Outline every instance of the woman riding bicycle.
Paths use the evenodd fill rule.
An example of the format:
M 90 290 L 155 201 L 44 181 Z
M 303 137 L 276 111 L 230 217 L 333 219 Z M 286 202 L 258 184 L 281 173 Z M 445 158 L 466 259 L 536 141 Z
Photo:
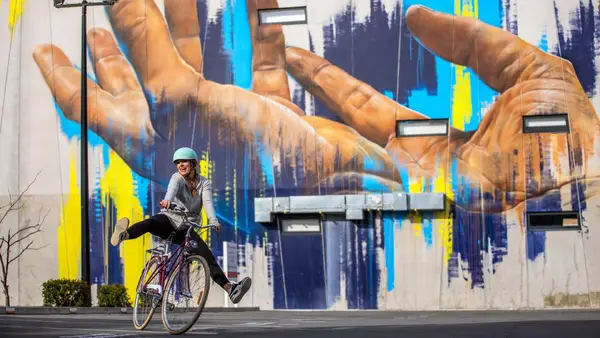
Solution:
M 134 224 L 128 228 L 129 218 L 123 218 L 118 221 L 111 238 L 111 243 L 114 247 L 126 240 L 138 238 L 148 232 L 165 240 L 174 232 L 173 243 L 178 245 L 183 242 L 187 229 L 183 216 L 178 213 L 170 212 L 172 205 L 176 205 L 175 210 L 180 212 L 191 213 L 187 218 L 192 222 L 199 223 L 200 219 L 200 213 L 203 207 L 208 217 L 209 224 L 219 225 L 212 203 L 212 190 L 210 182 L 198 174 L 198 156 L 192 148 L 179 148 L 174 154 L 173 161 L 177 168 L 177 172 L 171 177 L 164 200 L 160 201 L 161 212 L 149 218 Z M 205 258 L 209 266 L 211 278 L 227 292 L 232 302 L 237 305 L 251 286 L 251 280 L 248 276 L 237 283 L 231 283 L 225 275 L 208 246 L 195 231 L 190 231 L 191 238 L 199 244 L 192 252 Z

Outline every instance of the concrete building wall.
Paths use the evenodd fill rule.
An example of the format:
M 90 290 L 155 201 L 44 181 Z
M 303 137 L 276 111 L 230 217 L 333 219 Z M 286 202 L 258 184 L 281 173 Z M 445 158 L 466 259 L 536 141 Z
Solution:
M 203 236 L 222 264 L 224 241 L 235 243 L 239 277 L 252 276 L 253 288 L 239 306 L 259 306 L 263 309 L 501 309 L 600 306 L 600 196 L 598 189 L 600 132 L 598 82 L 600 19 L 600 1 L 444 0 L 279 0 L 279 7 L 306 6 L 308 23 L 277 28 L 252 25 L 253 7 L 271 8 L 276 1 L 210 0 L 122 0 L 111 9 L 88 9 L 90 139 L 89 145 L 91 272 L 95 284 L 122 283 L 133 293 L 153 240 L 149 234 L 116 248 L 108 243 L 116 219 L 127 216 L 135 223 L 156 213 L 173 168 L 170 157 L 176 147 L 192 145 L 200 155 L 200 173 L 211 181 L 222 234 Z M 27 251 L 9 266 L 11 304 L 42 305 L 41 284 L 49 278 L 80 278 L 81 247 L 79 126 L 80 10 L 54 8 L 51 1 L 6 0 L 0 3 L 0 98 L 0 207 L 26 190 L 22 208 L 8 214 L 1 224 L 0 235 L 6 237 L 46 216 L 42 233 L 32 236 L 34 251 Z M 313 234 L 284 234 L 277 222 L 261 224 L 254 221 L 254 197 L 383 193 L 445 192 L 448 201 L 443 212 L 369 211 L 361 222 L 330 214 L 321 215 L 321 231 Z M 396 120 L 447 118 L 453 128 L 447 137 L 394 138 Z M 576 211 L 581 217 L 581 230 L 532 231 L 527 212 Z M 570 134 L 523 134 L 521 115 L 568 113 Z M 223 306 L 223 293 L 213 283 L 209 306 Z M 419 4 L 433 8 L 437 15 L 410 6 Z M 96 63 L 98 58 L 110 51 L 117 53 Z M 455 21 L 438 13 L 456 15 Z

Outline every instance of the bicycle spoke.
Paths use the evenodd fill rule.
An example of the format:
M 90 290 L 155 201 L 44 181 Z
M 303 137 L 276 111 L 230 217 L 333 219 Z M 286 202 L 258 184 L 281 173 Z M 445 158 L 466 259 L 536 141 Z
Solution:
M 143 271 L 136 290 L 136 294 L 133 311 L 133 322 L 136 329 L 142 330 L 147 326 L 151 319 L 157 306 L 160 305 L 161 295 L 163 293 L 162 288 L 160 285 L 160 275 L 158 269 L 160 266 L 158 258 L 152 258 Z
M 169 279 L 165 288 L 162 310 L 162 318 L 166 329 L 172 333 L 183 333 L 193 326 L 203 309 L 207 298 L 210 286 L 208 266 L 204 258 L 197 256 L 190 256 L 181 264 L 174 269 Z

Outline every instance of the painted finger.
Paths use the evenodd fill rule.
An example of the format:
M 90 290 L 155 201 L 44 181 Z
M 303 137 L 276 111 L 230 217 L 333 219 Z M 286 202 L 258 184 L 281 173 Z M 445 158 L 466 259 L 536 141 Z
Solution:
M 367 84 L 358 80 L 325 59 L 309 51 L 294 47 L 289 47 L 286 51 L 288 69 L 297 81 L 312 94 L 318 97 L 346 123 L 368 139 L 384 147 L 388 140 L 389 135 L 395 132 L 395 120 L 400 119 L 404 120 L 415 119 L 427 119 L 424 115 L 402 106 L 379 92 Z
M 198 18 L 197 5 L 197 0 L 165 0 L 165 14 L 172 39 L 179 54 L 186 63 L 196 70 L 199 74 L 203 74 L 203 59 L 201 42 L 200 37 L 200 26 Z
M 310 124 L 314 129 L 319 130 L 325 128 L 331 128 L 335 125 L 339 129 L 346 132 L 353 133 L 359 135 L 357 131 L 346 125 L 342 124 L 336 122 L 322 117 L 316 116 L 306 116 L 302 119 Z
M 120 50 L 116 42 L 108 30 L 104 29 L 93 29 L 88 32 L 87 36 L 90 47 L 93 60 L 95 64 L 95 70 L 100 86 L 109 93 L 114 96 L 118 96 L 124 92 L 135 91 L 141 92 L 142 90 L 139 84 L 133 69 Z
M 165 21 L 159 9 L 153 0 L 121 0 L 107 9 L 111 24 L 119 41 L 126 46 L 129 58 L 136 72 L 144 85 L 156 94 L 160 91 L 164 83 L 172 79 L 174 70 L 178 70 L 184 65 L 173 44 Z
M 315 130 L 317 134 L 325 138 L 330 145 L 334 146 L 338 154 L 338 159 L 340 166 L 339 170 L 375 175 L 392 181 L 399 180 L 399 173 L 395 164 L 387 152 L 383 148 L 361 136 L 357 131 L 343 124 L 316 116 L 306 116 L 302 119 L 310 124 Z
M 247 10 L 250 27 L 253 54 L 252 57 L 252 91 L 258 94 L 268 96 L 278 96 L 291 102 L 285 58 L 285 41 L 281 24 L 259 25 L 258 14 L 258 9 L 273 8 L 278 8 L 277 0 L 247 0 Z
M 287 99 L 277 96 L 266 95 L 266 97 L 271 99 L 281 104 L 295 112 L 298 116 L 305 116 L 305 114 L 303 110 L 291 101 Z
M 54 98 L 66 117 L 76 122 L 80 122 L 80 113 L 81 75 L 80 71 L 76 69 L 61 49 L 53 45 L 45 44 L 36 48 L 33 54 L 34 59 L 40 70 Z M 94 82 L 88 78 L 88 95 L 95 92 L 98 88 Z
M 446 60 L 473 69 L 484 82 L 496 91 L 503 92 L 514 85 L 520 77 L 524 80 L 539 77 L 562 76 L 561 62 L 569 65 L 567 61 L 546 53 L 509 32 L 487 24 L 475 18 L 456 16 L 434 11 L 419 5 L 415 5 L 408 8 L 406 15 L 406 22 L 412 33 L 426 47 Z M 574 74 L 572 67 L 564 68 Z M 558 67 L 548 67 L 554 64 Z
M 337 194 L 363 194 L 365 190 L 365 182 L 368 182 L 371 191 L 378 190 L 388 192 L 388 191 L 392 192 L 405 191 L 403 184 L 397 181 L 384 178 L 380 176 L 366 173 L 348 172 L 340 172 L 327 177 L 318 183 L 320 190 L 333 191 Z
M 103 139 L 121 156 L 126 160 L 131 158 L 130 154 L 133 150 L 130 141 L 132 136 L 139 136 L 143 140 L 152 140 L 153 136 L 147 133 L 152 132 L 150 128 L 143 128 L 145 121 L 139 114 L 139 108 L 132 112 L 127 110 L 111 95 L 97 86 L 93 81 L 88 78 L 88 113 L 89 129 L 94 131 Z M 47 44 L 37 47 L 33 53 L 33 57 L 58 105 L 67 119 L 80 123 L 81 109 L 80 98 L 81 92 L 80 88 L 81 72 L 74 68 L 72 64 L 61 49 L 55 46 Z M 124 100 L 146 103 L 142 92 L 125 93 Z M 132 167 L 137 166 L 132 162 Z
M 385 150 L 374 143 L 367 140 L 345 126 L 338 124 L 339 128 L 332 124 L 315 127 L 306 121 L 311 118 L 299 116 L 290 109 L 255 93 L 230 85 L 223 86 L 206 80 L 201 84 L 197 97 L 206 99 L 198 104 L 204 108 L 200 114 L 200 125 L 216 126 L 236 135 L 236 142 L 250 142 L 260 145 L 264 155 L 273 157 L 273 165 L 284 166 L 297 170 L 297 174 L 306 181 L 307 186 L 316 186 L 320 181 L 337 172 L 351 172 L 368 173 L 385 177 L 398 178 L 398 174 L 394 174 L 394 165 Z M 213 130 L 217 135 L 222 131 Z

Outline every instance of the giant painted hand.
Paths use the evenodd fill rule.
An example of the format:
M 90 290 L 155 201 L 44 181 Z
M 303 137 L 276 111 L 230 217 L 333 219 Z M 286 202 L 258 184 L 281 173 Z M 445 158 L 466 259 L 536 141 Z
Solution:
M 411 180 L 425 176 L 448 175 L 450 160 L 458 158 L 458 173 L 486 193 L 508 193 L 507 202 L 482 206 L 487 209 L 504 210 L 524 200 L 526 190 L 529 197 L 541 195 L 570 182 L 573 176 L 568 167 L 554 174 L 555 180 L 526 188 L 526 177 L 541 177 L 541 161 L 538 142 L 549 148 L 565 142 L 564 136 L 522 136 L 520 115 L 550 112 L 570 112 L 572 124 L 573 147 L 579 150 L 575 160 L 580 173 L 594 178 L 598 174 L 584 160 L 593 153 L 592 142 L 598 135 L 598 119 L 570 64 L 561 59 L 542 52 L 511 34 L 476 20 L 434 13 L 419 7 L 409 8 L 406 19 L 414 35 L 430 49 L 447 60 L 473 68 L 488 85 L 502 93 L 474 134 L 452 130 L 450 136 L 399 140 L 391 138 L 396 120 L 426 117 L 396 103 L 323 59 L 307 51 L 292 47 L 285 50 L 281 26 L 257 26 L 255 7 L 275 7 L 275 0 L 248 0 L 253 46 L 253 86 L 251 92 L 229 85 L 218 84 L 204 79 L 201 45 L 194 0 L 165 0 L 166 23 L 152 0 L 122 0 L 108 11 L 112 27 L 126 47 L 131 66 L 107 30 L 92 30 L 88 36 L 100 88 L 90 82 L 90 114 L 93 128 L 140 175 L 163 181 L 170 173 L 170 168 L 152 164 L 152 154 L 191 144 L 194 127 L 222 130 L 234 129 L 240 141 L 260 144 L 277 157 L 280 163 L 304 171 L 307 186 L 329 184 L 354 178 L 374 178 L 393 190 L 401 188 L 399 173 L 393 162 L 408 168 Z M 34 56 L 54 96 L 67 117 L 79 121 L 79 74 L 59 48 L 46 45 L 37 49 Z M 286 74 L 287 70 L 310 91 L 321 99 L 351 127 L 321 118 L 307 116 L 291 102 Z M 464 207 L 481 208 L 473 204 Z M 365 166 L 367 161 L 377 164 Z
M 89 81 L 89 113 L 90 127 L 101 137 L 140 175 L 166 183 L 174 170 L 169 160 L 174 149 L 181 146 L 189 146 L 209 132 L 223 133 L 225 139 L 235 134 L 237 141 L 259 144 L 287 165 L 302 171 L 307 180 L 306 186 L 315 186 L 338 172 L 350 177 L 371 175 L 392 189 L 398 186 L 393 180 L 395 169 L 386 151 L 343 125 L 314 118 L 303 120 L 298 114 L 299 109 L 287 100 L 271 95 L 264 88 L 269 86 L 270 78 L 254 74 L 254 88 L 251 92 L 231 85 L 222 85 L 203 78 L 203 63 L 196 0 L 165 0 L 166 22 L 153 0 L 122 0 L 108 9 L 109 18 L 115 34 L 125 47 L 128 54 L 126 58 L 109 32 L 103 29 L 93 29 L 87 34 L 99 86 Z M 79 122 L 80 112 L 80 74 L 60 48 L 50 45 L 41 45 L 34 53 L 34 57 L 55 99 L 67 118 Z M 255 73 L 265 72 L 273 60 L 268 56 L 256 61 L 256 56 L 275 54 L 285 61 L 285 51 L 267 41 L 255 41 Z M 361 164 L 367 156 L 383 165 L 372 172 Z M 164 163 L 153 162 L 158 154 Z
M 412 6 L 407 10 L 406 21 L 412 33 L 426 47 L 446 60 L 473 69 L 487 85 L 501 94 L 489 109 L 475 132 L 467 133 L 452 128 L 448 137 L 392 138 L 396 120 L 427 119 L 423 115 L 400 105 L 313 53 L 297 48 L 287 48 L 287 62 L 290 73 L 308 90 L 326 103 L 328 107 L 362 135 L 386 149 L 397 165 L 408 169 L 410 180 L 451 175 L 453 161 L 465 193 L 479 191 L 489 197 L 469 198 L 462 207 L 474 210 L 499 211 L 514 207 L 527 199 L 534 198 L 565 188 L 573 200 L 577 198 L 568 185 L 579 178 L 579 183 L 600 178 L 600 166 L 590 165 L 588 161 L 598 153 L 597 144 L 600 134 L 599 118 L 579 81 L 572 64 L 563 59 L 544 52 L 510 33 L 472 18 L 454 16 L 436 12 L 420 6 Z M 571 136 L 552 134 L 522 134 L 522 115 L 569 113 Z M 571 167 L 559 165 L 550 173 L 551 156 L 552 152 L 561 152 Z M 565 204 L 572 202 L 568 197 Z M 595 193 L 588 189 L 587 194 Z

